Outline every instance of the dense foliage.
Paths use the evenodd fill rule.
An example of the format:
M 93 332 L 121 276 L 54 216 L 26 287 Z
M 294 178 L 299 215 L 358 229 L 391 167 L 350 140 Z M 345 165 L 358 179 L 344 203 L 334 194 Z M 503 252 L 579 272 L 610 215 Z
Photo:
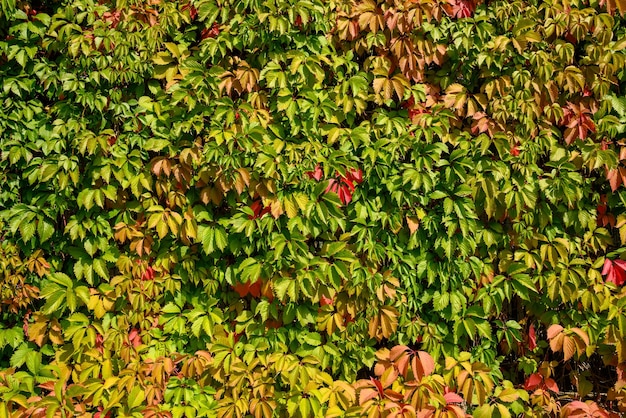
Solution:
M 365 416 L 412 417 L 606 416 L 626 408 L 626 97 L 626 3 L 622 0 L 334 0 L 88 0 L 24 1 L 0 0 L 0 417 L 43 416 L 124 417 Z

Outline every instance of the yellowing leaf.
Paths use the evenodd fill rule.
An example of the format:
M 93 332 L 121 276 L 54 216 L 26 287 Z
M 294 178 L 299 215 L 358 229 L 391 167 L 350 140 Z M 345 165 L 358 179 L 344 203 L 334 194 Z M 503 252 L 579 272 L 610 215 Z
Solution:
M 512 402 L 516 401 L 519 397 L 519 395 L 516 389 L 512 388 L 507 388 L 503 390 L 502 390 L 498 396 L 499 399 L 504 402 Z
M 292 199 L 292 197 L 286 197 L 283 202 L 286 214 L 287 214 L 288 218 L 292 218 L 296 216 L 297 216 L 298 210 L 298 209 L 295 203 Z

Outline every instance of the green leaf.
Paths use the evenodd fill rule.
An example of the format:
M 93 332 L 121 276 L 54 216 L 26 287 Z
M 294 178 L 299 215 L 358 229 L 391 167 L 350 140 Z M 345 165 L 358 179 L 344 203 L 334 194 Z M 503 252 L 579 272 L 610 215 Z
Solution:
M 214 237 L 215 243 L 217 247 L 220 251 L 224 251 L 228 245 L 228 237 L 226 232 L 223 228 L 219 227 L 216 227 L 214 233 Z
M 305 343 L 316 347 L 322 344 L 322 338 L 320 334 L 316 332 L 314 333 L 305 333 L 300 335 L 302 336 L 301 340 Z
M 38 220 L 37 232 L 39 236 L 40 240 L 41 243 L 46 242 L 53 234 L 55 230 L 55 228 L 53 224 L 49 223 L 40 217 Z
M 433 306 L 436 311 L 441 311 L 446 308 L 449 304 L 450 300 L 450 294 L 446 292 L 441 293 L 437 291 L 433 296 Z
M 260 313 L 261 319 L 264 323 L 268 318 L 270 306 L 269 302 L 266 300 L 263 300 L 259 301 L 256 307 L 254 312 L 256 316 Z
M 148 151 L 158 152 L 162 150 L 170 145 L 170 141 L 168 140 L 152 138 L 153 139 L 150 139 L 144 143 L 143 148 L 144 149 Z
M 26 357 L 26 361 L 25 362 L 28 369 L 35 376 L 39 375 L 40 370 L 42 361 L 42 354 L 39 352 L 34 352 L 34 351 L 29 353 Z
M 32 355 L 33 351 L 30 347 L 28 343 L 22 343 L 14 352 L 11 357 L 10 362 L 11 367 L 18 368 L 25 364 L 28 358 Z
M 241 263 L 239 267 L 240 277 L 242 282 L 254 282 L 261 277 L 261 273 L 262 265 L 255 259 L 250 257 L 245 260 Z

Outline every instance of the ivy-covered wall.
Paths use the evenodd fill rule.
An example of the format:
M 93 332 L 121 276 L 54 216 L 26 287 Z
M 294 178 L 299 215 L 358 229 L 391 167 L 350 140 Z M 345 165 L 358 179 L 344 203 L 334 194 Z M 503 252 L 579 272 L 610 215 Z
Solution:
M 612 416 L 626 409 L 626 223 L 626 2 L 622 0 L 176 0 L 78 0 L 30 1 L 0 0 L 0 417 L 266 417 L 273 416 L 474 417 Z

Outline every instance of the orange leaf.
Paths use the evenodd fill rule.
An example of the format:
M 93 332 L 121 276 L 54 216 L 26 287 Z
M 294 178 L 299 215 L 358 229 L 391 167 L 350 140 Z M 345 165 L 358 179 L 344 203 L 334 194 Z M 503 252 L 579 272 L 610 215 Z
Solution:
M 391 386 L 398 376 L 398 372 L 396 371 L 394 367 L 390 367 L 383 373 L 380 379 L 382 386 L 386 388 L 387 387 Z
M 407 216 L 406 218 L 407 224 L 409 228 L 411 234 L 415 233 L 418 230 L 419 226 L 419 220 L 415 217 L 411 217 Z
M 405 345 L 395 345 L 389 352 L 389 359 L 393 361 L 397 359 L 408 351 L 408 347 Z
M 612 191 L 616 191 L 620 185 L 622 180 L 620 176 L 619 175 L 618 169 L 610 169 L 612 170 L 607 170 L 606 175 L 607 180 L 608 180 L 611 187 Z
M 579 328 L 572 328 L 571 331 L 580 337 L 583 342 L 584 340 L 584 342 L 587 347 L 590 343 L 589 337 L 588 336 L 586 332 Z
M 548 328 L 547 332 L 547 336 L 549 340 L 553 339 L 556 336 L 562 332 L 564 328 L 560 325 L 556 324 L 553 324 Z
M 423 376 L 427 376 L 433 373 L 435 369 L 435 362 L 432 356 L 428 353 L 424 351 L 419 351 L 418 354 L 421 365 L 423 372 Z
M 563 343 L 564 361 L 567 361 L 572 358 L 575 353 L 576 353 L 576 345 L 573 337 L 568 336 L 564 336 L 563 339 Z
M 556 337 L 550 340 L 550 346 L 553 352 L 557 352 L 561 351 L 563 346 L 564 341 L 564 334 L 558 334 Z
M 365 388 L 360 391 L 359 396 L 359 404 L 362 405 L 369 400 L 376 398 L 378 395 L 378 391 L 375 389 L 369 388 Z

